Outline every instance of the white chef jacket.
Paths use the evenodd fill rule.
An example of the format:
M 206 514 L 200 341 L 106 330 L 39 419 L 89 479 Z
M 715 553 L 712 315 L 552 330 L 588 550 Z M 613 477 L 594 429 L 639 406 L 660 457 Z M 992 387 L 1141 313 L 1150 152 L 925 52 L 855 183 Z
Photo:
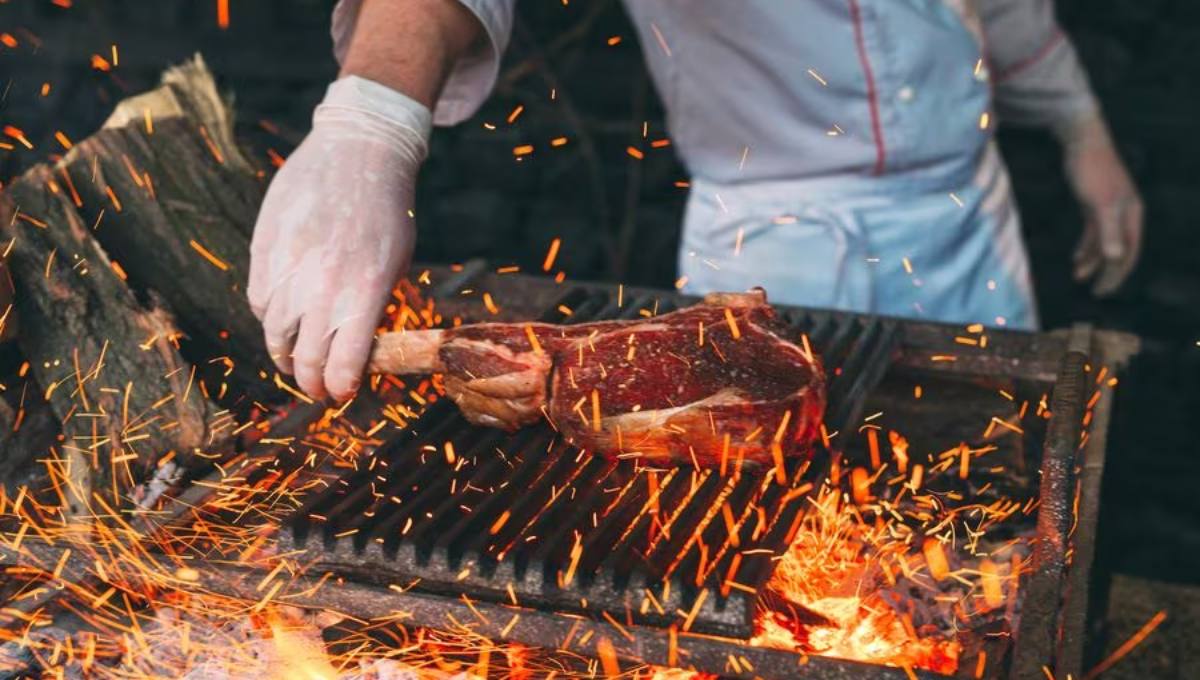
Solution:
M 664 105 L 672 143 L 693 178 L 679 258 L 682 289 L 695 293 L 763 286 L 773 302 L 955 322 L 1033 328 L 1037 323 L 1025 249 L 1006 171 L 994 145 L 995 118 L 1031 125 L 1058 126 L 1093 111 L 1097 106 L 1074 49 L 1055 21 L 1053 0 L 625 0 Z M 515 0 L 459 0 L 478 17 L 488 36 L 487 46 L 458 63 L 433 111 L 436 125 L 453 125 L 471 116 L 490 93 L 510 34 Z M 361 0 L 341 0 L 334 14 L 335 52 L 343 57 Z

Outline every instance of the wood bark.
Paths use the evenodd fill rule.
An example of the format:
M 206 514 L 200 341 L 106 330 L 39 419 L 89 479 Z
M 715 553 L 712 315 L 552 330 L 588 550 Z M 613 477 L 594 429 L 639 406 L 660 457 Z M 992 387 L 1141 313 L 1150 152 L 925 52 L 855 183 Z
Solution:
M 3 381 L 8 388 L 0 398 L 0 482 L 6 496 L 10 501 L 21 495 L 21 487 L 32 497 L 44 497 L 43 502 L 49 499 L 48 469 L 47 462 L 60 431 L 59 422 L 43 398 L 44 391 L 30 375 L 23 380 Z
M 216 410 L 195 385 L 194 373 L 177 349 L 179 333 L 161 302 L 153 300 L 145 306 L 137 300 L 77 212 L 71 198 L 57 184 L 58 175 L 53 168 L 38 165 L 10 186 L 0 202 L 0 219 L 11 242 L 9 263 L 17 283 L 16 310 L 21 322 L 18 343 L 64 431 L 63 451 L 72 457 L 72 480 L 80 490 L 115 488 L 118 494 L 143 476 L 155 462 L 168 455 L 186 457 L 208 444 L 208 423 Z
M 83 221 L 92 226 L 94 236 L 127 277 L 127 283 L 143 300 L 151 291 L 163 297 L 182 331 L 181 346 L 184 356 L 198 367 L 199 376 L 212 396 L 264 400 L 279 393 L 261 373 L 273 374 L 273 366 L 265 346 L 261 326 L 250 310 L 245 291 L 249 270 L 249 240 L 266 185 L 234 145 L 229 115 L 202 60 L 169 70 L 161 88 L 121 103 L 102 130 L 75 146 L 57 170 Z
M 251 312 L 244 292 L 249 266 L 249 239 L 265 183 L 235 148 L 228 111 L 199 57 L 193 62 L 167 72 L 161 88 L 121 103 L 103 129 L 74 147 L 58 164 L 34 166 L 0 195 L 0 227 L 8 240 L 7 264 L 16 283 L 17 342 L 44 394 L 38 394 L 62 426 L 61 452 L 70 459 L 70 477 L 86 499 L 92 491 L 110 490 L 121 497 L 158 462 L 171 456 L 184 465 L 193 453 L 226 447 L 216 434 L 227 428 L 229 417 L 214 404 L 279 397 L 259 324 Z

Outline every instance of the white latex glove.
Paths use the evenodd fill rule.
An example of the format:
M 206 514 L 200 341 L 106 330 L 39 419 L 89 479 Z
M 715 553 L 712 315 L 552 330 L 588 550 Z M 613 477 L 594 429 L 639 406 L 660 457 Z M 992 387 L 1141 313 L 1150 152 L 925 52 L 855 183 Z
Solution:
M 1143 204 L 1136 187 L 1114 146 L 1103 118 L 1095 113 L 1058 131 L 1064 146 L 1066 173 L 1085 218 L 1084 233 L 1074 255 L 1074 276 L 1079 281 L 1094 278 L 1093 291 L 1097 296 L 1109 296 L 1118 289 L 1135 267 L 1140 254 L 1143 229 Z
M 430 111 L 421 103 L 375 82 L 349 76 L 332 84 L 314 114 L 312 131 L 284 165 L 269 188 L 254 231 L 248 294 L 252 309 L 264 325 L 266 343 L 281 372 L 293 374 L 301 388 L 314 398 L 348 399 L 358 390 L 376 329 L 393 288 L 408 269 L 414 244 L 413 199 L 417 172 L 426 155 L 431 126 Z

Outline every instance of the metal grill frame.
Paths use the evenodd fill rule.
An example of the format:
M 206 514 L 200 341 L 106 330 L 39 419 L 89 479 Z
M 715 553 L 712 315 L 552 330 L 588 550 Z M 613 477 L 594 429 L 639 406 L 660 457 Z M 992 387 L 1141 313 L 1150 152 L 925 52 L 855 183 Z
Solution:
M 347 583 L 318 592 L 311 588 L 316 577 L 300 576 L 278 595 L 293 605 L 346 612 L 363 618 L 386 617 L 407 611 L 406 625 L 452 630 L 466 624 L 475 632 L 498 642 L 515 642 L 554 651 L 567 639 L 592 629 L 595 639 L 610 639 L 620 660 L 675 667 L 742 679 L 803 677 L 823 680 L 936 678 L 940 675 L 746 646 L 745 640 L 674 632 L 652 627 L 615 625 L 602 619 L 522 607 L 467 602 L 466 598 L 390 590 L 367 584 Z M 1080 449 L 1073 426 L 1056 426 L 1054 437 L 1045 441 L 1043 466 L 1048 459 L 1059 482 L 1042 487 L 1042 507 L 1052 508 L 1045 522 L 1062 526 L 1077 495 L 1074 530 L 1063 543 L 1051 542 L 1038 559 L 1052 568 L 1038 577 L 1042 584 L 1022 590 L 1023 614 L 1018 639 L 1003 664 L 990 659 L 984 677 L 1024 680 L 1044 677 L 1043 666 L 1059 676 L 1080 677 L 1085 657 L 1102 643 L 1088 627 L 1098 610 L 1106 574 L 1093 572 L 1096 526 L 1108 430 L 1112 415 L 1112 396 L 1103 396 L 1095 406 L 1086 444 Z M 951 363 L 933 361 L 931 357 L 953 347 L 958 328 L 902 321 L 896 368 L 964 377 L 1007 375 L 1041 382 L 1053 390 L 1056 418 L 1081 408 L 1077 377 L 1080 360 L 1107 366 L 1117 376 L 1140 347 L 1137 337 L 1079 326 L 1070 333 L 994 333 L 989 353 L 963 356 Z M 164 576 L 184 565 L 197 570 L 196 589 L 255 601 L 262 571 L 161 555 L 153 559 Z M 83 552 L 65 553 L 66 546 L 46 544 L 31 536 L 18 552 L 0 543 L 0 563 L 38 568 L 61 563 L 62 579 L 77 582 L 99 582 Z M 438 296 L 447 301 L 468 288 L 496 289 L 498 278 L 477 262 L 458 268 L 428 267 L 441 282 Z M 157 524 L 183 520 L 212 495 L 211 488 L 198 483 L 185 491 Z M 52 588 L 9 606 L 14 614 L 53 611 L 60 590 Z M 294 410 L 286 420 L 298 431 L 324 409 L 320 405 Z M 727 662 L 731 653 L 752 661 L 753 670 L 731 669 Z M 543 294 L 554 286 L 535 280 L 527 285 Z M 1033 591 L 1047 598 L 1041 607 L 1030 601 Z M 570 651 L 594 656 L 595 647 Z M 538 295 L 529 295 L 529 304 L 538 307 Z M 215 473 L 204 481 L 217 482 L 222 475 Z M 1065 559 L 1068 546 L 1073 549 L 1073 559 Z

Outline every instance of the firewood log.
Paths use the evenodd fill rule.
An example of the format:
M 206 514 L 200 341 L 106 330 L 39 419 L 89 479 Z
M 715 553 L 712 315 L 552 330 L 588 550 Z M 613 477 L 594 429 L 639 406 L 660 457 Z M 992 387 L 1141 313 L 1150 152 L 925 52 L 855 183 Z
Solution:
M 0 226 L 7 240 L 7 263 L 16 284 L 17 341 L 44 393 L 40 394 L 62 425 L 61 452 L 71 458 L 71 479 L 85 505 L 94 490 L 125 501 L 129 489 L 167 457 L 185 465 L 194 452 L 225 448 L 230 419 L 215 403 L 262 400 L 282 394 L 267 377 L 274 375 L 259 324 L 251 312 L 244 291 L 249 265 L 249 238 L 265 184 L 234 145 L 230 115 L 201 59 L 167 72 L 162 87 L 121 103 L 103 128 L 71 149 L 59 162 L 33 167 L 0 194 Z
M 198 375 L 213 394 L 266 400 L 279 393 L 259 373 L 272 370 L 260 324 L 251 312 L 245 292 L 249 269 L 249 240 L 266 185 L 234 144 L 230 115 L 201 59 L 192 62 L 167 71 L 160 88 L 121 102 L 101 130 L 73 147 L 55 173 L 97 240 L 127 278 L 126 283 L 140 298 L 152 291 L 164 299 L 184 335 L 180 344 L 185 357 L 198 367 Z
M 176 345 L 179 332 L 161 303 L 153 300 L 144 305 L 136 299 L 75 209 L 69 194 L 57 187 L 57 172 L 46 166 L 36 166 L 11 185 L 0 200 L 0 221 L 12 243 L 8 261 L 17 283 L 16 308 L 21 324 L 17 340 L 64 431 L 63 451 L 73 455 L 74 482 L 84 500 L 88 489 L 128 488 L 165 455 L 186 456 L 208 444 L 208 422 L 216 409 L 197 388 L 191 367 L 180 355 Z

